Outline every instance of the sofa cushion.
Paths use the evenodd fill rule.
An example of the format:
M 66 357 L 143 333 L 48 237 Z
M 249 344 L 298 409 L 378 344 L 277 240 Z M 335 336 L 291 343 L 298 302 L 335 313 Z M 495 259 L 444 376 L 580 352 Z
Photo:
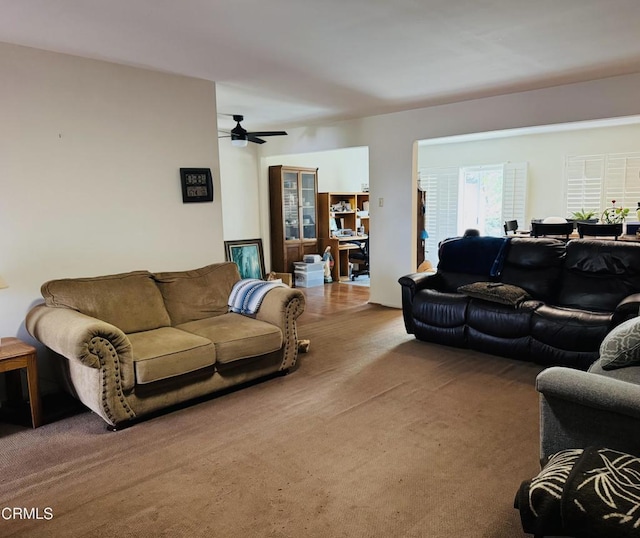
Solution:
M 277 326 L 249 317 L 234 313 L 229 313 L 219 316 L 190 322 L 179 325 L 178 328 L 206 338 L 214 344 L 216 351 L 216 363 L 224 364 L 276 351 L 282 348 L 283 342 L 283 335 Z
M 510 241 L 500 281 L 506 284 L 516 285 L 524 289 L 534 298 L 546 302 L 556 303 L 565 253 L 565 241 L 549 238 L 539 238 L 515 237 Z
M 486 301 L 498 303 L 511 306 L 516 306 L 530 297 L 528 293 L 518 286 L 505 284 L 497 282 L 476 282 L 471 284 L 460 286 L 457 291 L 474 298 L 481 299 Z
M 126 333 L 131 333 L 155 329 L 170 325 L 170 319 L 164 304 L 162 296 L 149 271 L 135 271 L 133 272 L 95 277 L 52 280 L 42 285 L 41 290 L 46 306 L 59 307 L 66 307 L 114 325 Z
M 165 327 L 158 329 L 130 334 L 128 336 L 132 346 L 132 350 L 136 380 L 136 384 L 145 384 L 181 375 L 214 365 L 216 359 L 215 348 L 209 340 L 200 336 L 171 327 Z
M 562 285 L 557 304 L 587 310 L 613 311 L 621 300 L 640 289 L 640 243 L 621 241 L 576 239 L 569 242 L 566 247 L 566 258 L 562 281 Z
M 489 276 L 498 276 L 501 272 L 510 238 L 467 236 L 458 238 L 453 238 L 442 241 L 439 246 L 438 253 L 439 260 L 438 270 L 444 272 L 462 272 L 470 274 Z
M 448 293 L 430 289 L 421 290 L 415 295 L 412 310 L 412 315 L 415 319 L 434 326 L 441 327 L 453 327 L 462 326 L 466 323 L 467 309 L 469 302 L 469 297 L 459 293 Z
M 600 359 L 596 359 L 588 368 L 588 372 L 595 374 L 602 375 L 608 378 L 635 384 L 640 386 L 640 363 L 612 370 L 606 370 L 601 367 Z
M 640 364 L 640 317 L 636 317 L 622 323 L 613 329 L 604 339 L 600 347 L 600 353 L 599 364 L 605 370 L 610 370 Z
M 568 351 L 592 352 L 596 354 L 593 360 L 597 357 L 597 350 L 608 332 L 611 321 L 611 313 L 592 312 L 543 304 L 532 313 L 531 336 L 538 341 L 553 347 Z
M 240 279 L 236 263 L 224 262 L 210 265 L 199 269 L 184 271 L 155 273 L 154 277 L 161 292 L 171 320 L 171 324 L 175 326 L 191 321 L 198 320 L 227 313 L 228 309 L 227 302 L 233 284 Z

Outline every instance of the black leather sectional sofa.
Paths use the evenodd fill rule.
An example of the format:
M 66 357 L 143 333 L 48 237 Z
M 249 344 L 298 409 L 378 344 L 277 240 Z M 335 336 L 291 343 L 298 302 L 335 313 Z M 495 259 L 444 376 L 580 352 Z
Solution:
M 403 313 L 407 332 L 424 341 L 472 349 L 497 355 L 532 361 L 546 365 L 563 365 L 585 370 L 598 358 L 599 347 L 606 334 L 619 323 L 638 314 L 640 303 L 640 243 L 606 240 L 575 239 L 568 242 L 546 238 L 521 238 L 463 237 L 446 240 L 440 244 L 438 268 L 436 274 L 416 273 L 401 277 Z M 493 294 L 501 288 L 508 292 L 503 296 Z M 483 285 L 488 294 L 482 294 Z

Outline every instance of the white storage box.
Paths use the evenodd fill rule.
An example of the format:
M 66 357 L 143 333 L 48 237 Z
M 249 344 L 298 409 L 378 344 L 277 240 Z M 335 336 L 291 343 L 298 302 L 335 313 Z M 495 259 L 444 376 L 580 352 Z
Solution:
M 320 271 L 323 275 L 324 269 L 324 263 L 322 262 L 316 263 L 294 262 L 294 267 L 296 272 L 313 272 Z
M 294 273 L 294 281 L 296 287 L 307 287 L 305 288 L 320 286 L 324 285 L 324 271 L 311 271 L 307 272 L 303 271 L 299 271 L 296 269 Z

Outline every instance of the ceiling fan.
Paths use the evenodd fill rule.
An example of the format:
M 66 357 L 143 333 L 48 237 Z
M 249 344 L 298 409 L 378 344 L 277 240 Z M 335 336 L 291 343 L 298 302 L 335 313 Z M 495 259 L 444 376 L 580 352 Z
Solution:
M 287 135 L 287 131 L 263 131 L 249 132 L 239 124 L 244 120 L 244 115 L 232 115 L 233 119 L 238 124 L 230 131 L 221 131 L 229 134 L 219 137 L 221 138 L 230 136 L 232 145 L 238 147 L 245 147 L 250 142 L 261 144 L 267 142 L 259 137 L 274 136 Z

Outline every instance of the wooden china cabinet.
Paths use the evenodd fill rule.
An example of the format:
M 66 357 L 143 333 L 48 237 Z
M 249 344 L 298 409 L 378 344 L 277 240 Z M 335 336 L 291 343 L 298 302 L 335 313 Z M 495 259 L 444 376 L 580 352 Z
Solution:
M 304 168 L 279 165 L 269 167 L 270 217 L 271 251 L 271 263 L 273 271 L 289 273 L 293 272 L 293 262 L 302 261 L 304 254 L 318 254 L 317 199 L 317 168 Z

